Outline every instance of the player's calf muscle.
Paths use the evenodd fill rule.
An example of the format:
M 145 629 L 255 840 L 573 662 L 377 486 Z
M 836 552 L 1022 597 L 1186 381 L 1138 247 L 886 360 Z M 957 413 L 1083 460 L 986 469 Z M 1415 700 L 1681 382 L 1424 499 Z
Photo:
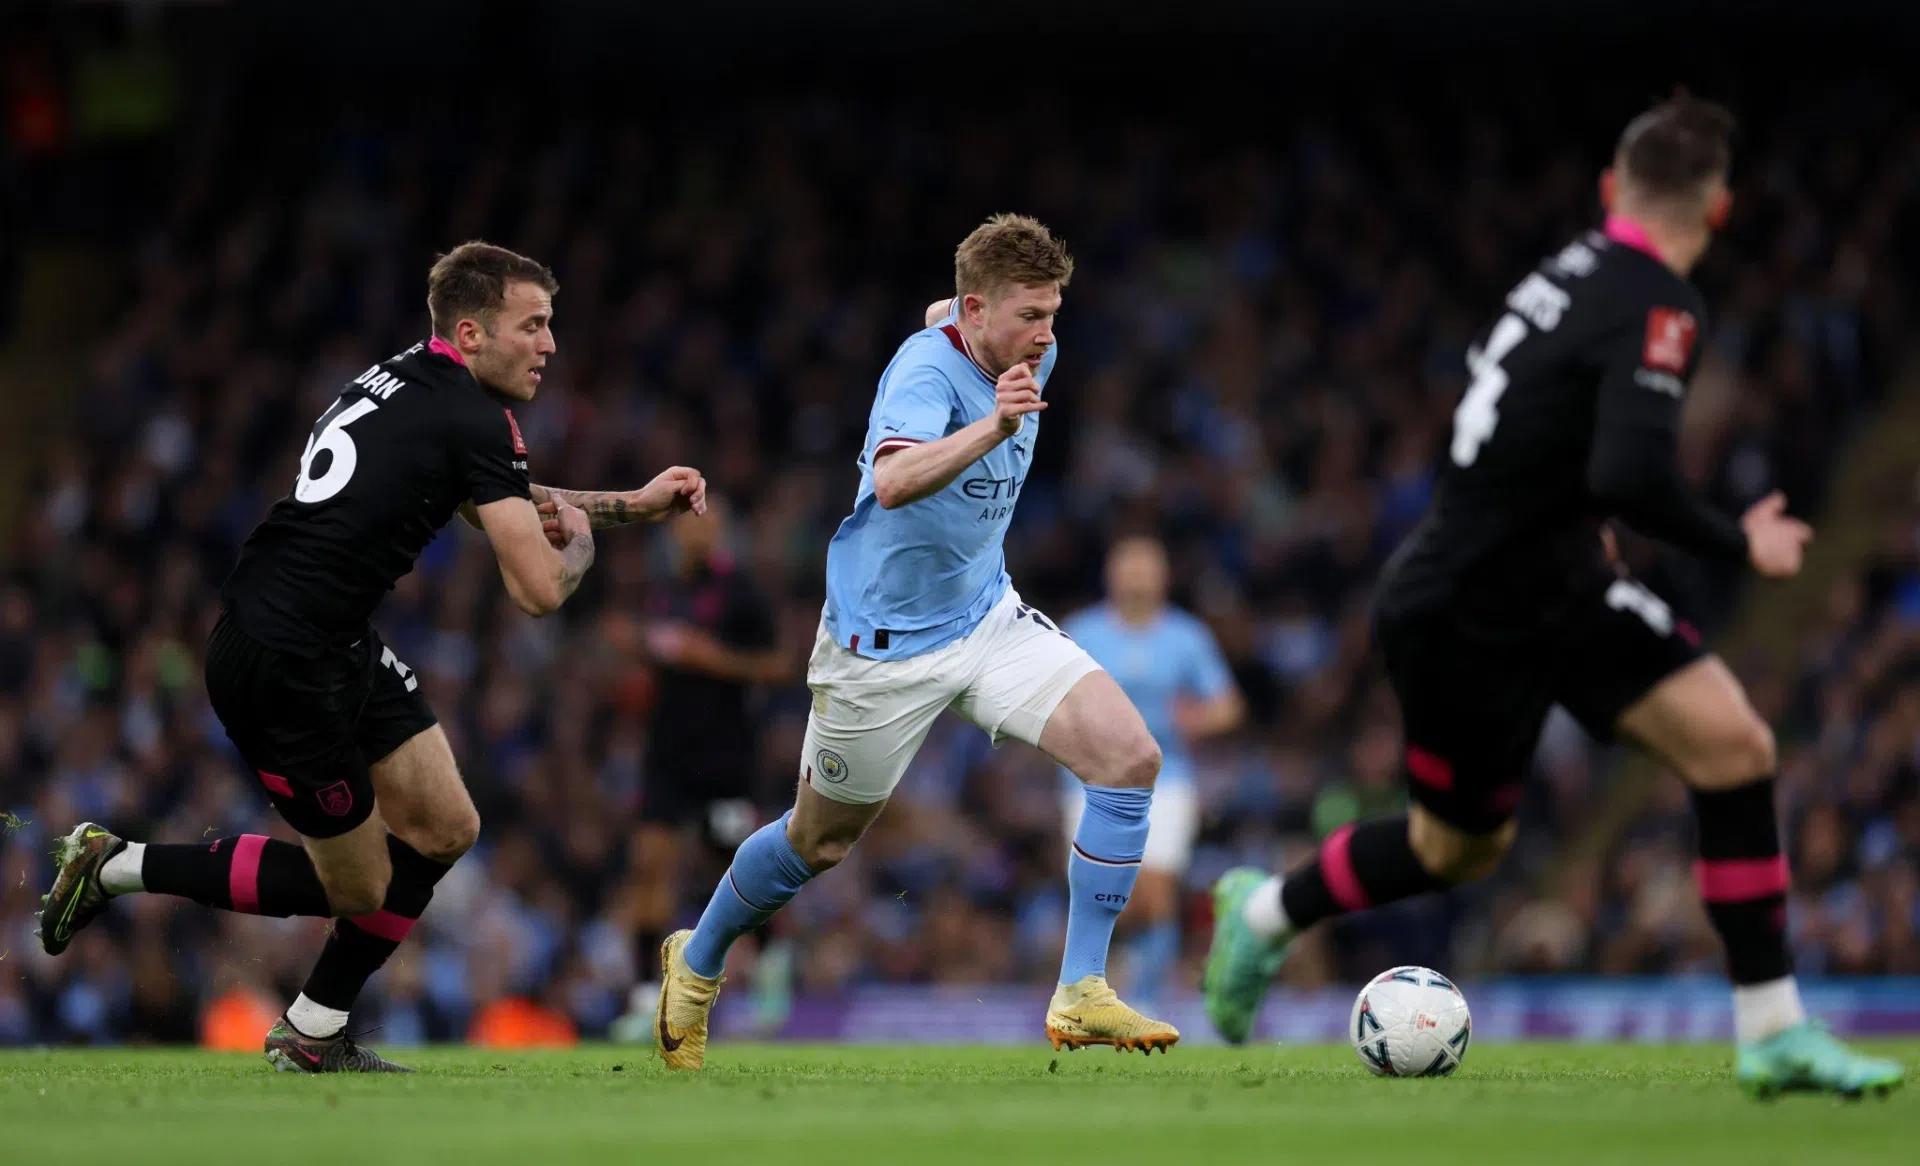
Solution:
M 1416 806 L 1408 817 L 1408 842 L 1420 864 L 1435 877 L 1454 884 L 1473 882 L 1491 875 L 1511 845 L 1517 833 L 1517 823 L 1510 821 L 1491 834 L 1469 834 L 1447 824 Z
M 329 839 L 305 839 L 305 846 L 335 917 L 350 917 L 369 914 L 381 908 L 393 873 L 385 839 L 387 827 L 377 811 L 358 827 L 344 835 Z

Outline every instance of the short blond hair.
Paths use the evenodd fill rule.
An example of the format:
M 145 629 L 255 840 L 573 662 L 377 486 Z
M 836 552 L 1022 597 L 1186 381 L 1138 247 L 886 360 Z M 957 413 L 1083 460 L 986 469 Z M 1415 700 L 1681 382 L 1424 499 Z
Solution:
M 1063 244 L 1042 223 L 1029 216 L 1006 213 L 991 216 L 964 239 L 955 253 L 955 284 L 957 295 L 989 294 L 1009 284 L 1033 286 L 1055 284 L 1064 289 L 1070 281 L 1075 263 Z

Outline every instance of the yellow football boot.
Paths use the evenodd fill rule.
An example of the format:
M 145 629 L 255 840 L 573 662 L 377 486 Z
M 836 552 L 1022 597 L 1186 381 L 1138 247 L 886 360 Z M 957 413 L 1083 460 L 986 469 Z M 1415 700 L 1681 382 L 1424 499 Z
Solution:
M 706 978 L 694 973 L 685 962 L 683 951 L 692 934 L 692 930 L 681 930 L 670 935 L 661 946 L 662 985 L 656 1011 L 655 1041 L 657 1053 L 668 1069 L 692 1071 L 702 1069 L 708 1040 L 709 1017 L 725 977 Z
M 1111 1045 L 1118 1051 L 1144 1050 L 1148 1055 L 1156 1048 L 1166 1051 L 1179 1040 L 1179 1032 L 1172 1025 L 1147 1018 L 1120 1000 L 1104 977 L 1090 975 L 1071 985 L 1060 985 L 1052 998 L 1046 1020 L 1046 1033 L 1054 1049 L 1076 1049 L 1090 1045 Z

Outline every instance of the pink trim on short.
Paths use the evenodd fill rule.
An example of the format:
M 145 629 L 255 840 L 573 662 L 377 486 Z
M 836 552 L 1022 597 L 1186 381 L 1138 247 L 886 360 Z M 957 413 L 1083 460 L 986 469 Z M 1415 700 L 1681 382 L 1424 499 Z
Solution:
M 1694 872 L 1703 900 L 1709 903 L 1733 903 L 1750 901 L 1787 893 L 1790 883 L 1790 873 L 1786 858 L 1782 854 L 1770 858 L 1700 860 L 1695 863 Z
M 403 941 L 413 928 L 417 920 L 406 918 L 384 908 L 371 914 L 353 917 L 348 920 L 362 930 L 377 937 L 396 943 Z
M 229 868 L 229 891 L 233 910 L 240 913 L 259 914 L 259 871 L 267 837 L 253 834 L 246 834 L 237 837 Z
M 1363 910 L 1372 905 L 1357 876 L 1350 851 L 1354 826 L 1346 825 L 1337 830 L 1324 841 L 1320 853 L 1321 873 L 1330 893 L 1341 908 L 1349 912 Z
M 1406 763 L 1410 775 L 1415 781 L 1439 791 L 1452 791 L 1454 783 L 1454 776 L 1451 764 L 1443 758 L 1424 749 L 1409 745 L 1407 749 Z
M 259 770 L 258 775 L 263 786 L 272 794 L 283 797 L 293 797 L 293 790 L 288 779 L 283 776 Z

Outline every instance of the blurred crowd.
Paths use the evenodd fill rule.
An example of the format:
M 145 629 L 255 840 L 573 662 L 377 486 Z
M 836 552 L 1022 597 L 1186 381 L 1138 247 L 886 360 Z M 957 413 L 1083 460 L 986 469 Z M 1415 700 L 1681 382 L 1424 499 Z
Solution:
M 287 838 L 206 707 L 198 661 L 239 541 L 293 480 L 304 434 L 347 379 L 425 336 L 424 273 L 435 251 L 478 236 L 542 258 L 556 269 L 559 354 L 535 404 L 518 412 L 536 481 L 573 488 L 633 487 L 671 462 L 698 464 L 729 503 L 728 549 L 768 604 L 789 679 L 754 691 L 750 730 L 759 820 L 789 805 L 808 694 L 799 681 L 821 602 L 824 546 L 852 499 L 855 457 L 879 370 L 950 281 L 951 247 L 988 212 L 1019 209 L 1046 220 L 1076 251 L 1047 423 L 1007 548 L 1022 595 L 1058 618 L 1099 597 L 1101 551 L 1120 532 L 1160 533 L 1175 563 L 1176 597 L 1214 627 L 1250 706 L 1249 727 L 1199 754 L 1204 832 L 1187 885 L 1186 962 L 1205 949 L 1206 885 L 1234 862 L 1293 863 L 1327 830 L 1400 803 L 1397 713 L 1367 643 L 1370 580 L 1425 506 L 1472 335 L 1537 258 L 1597 220 L 1594 179 L 1628 106 L 1572 134 L 1514 104 L 1442 109 L 1389 101 L 1340 119 L 1271 126 L 1261 138 L 1195 134 L 1177 117 L 1106 119 L 1093 102 L 1039 102 L 1009 136 L 942 106 L 808 99 L 621 122 L 472 121 L 449 105 L 341 122 L 316 145 L 214 125 L 166 157 L 165 195 L 125 222 L 126 293 L 92 355 L 72 432 L 45 450 L 7 554 L 0 606 L 0 1041 L 193 1040 L 203 1005 L 237 990 L 290 998 L 325 925 L 234 916 L 155 896 L 120 903 L 60 960 L 42 959 L 30 929 L 52 839 L 82 817 L 163 842 L 263 831 Z M 486 825 L 366 1004 L 385 1041 L 460 1038 L 490 1004 L 526 1001 L 589 1035 L 608 1032 L 647 970 L 636 952 L 635 808 L 649 783 L 700 780 L 645 765 L 661 675 L 648 650 L 649 606 L 684 552 L 653 527 L 605 531 L 589 581 L 558 616 L 534 622 L 507 601 L 484 539 L 456 524 L 432 545 L 377 618 L 442 717 Z M 1908 324 L 1920 126 L 1896 103 L 1849 91 L 1846 120 L 1825 119 L 1818 101 L 1752 128 L 1739 157 L 1736 224 L 1697 275 L 1714 312 L 1682 448 L 1686 473 L 1728 510 L 1784 487 L 1798 512 L 1817 516 L 1839 443 L 1877 403 Z M 762 1003 L 869 982 L 1049 982 L 1057 965 L 1066 890 L 1055 773 L 1039 755 L 943 720 L 868 840 L 737 956 Z M 1920 972 L 1914 870 L 1920 851 L 1920 511 L 1865 572 L 1836 585 L 1824 625 L 1792 659 L 1736 661 L 1780 735 L 1797 883 L 1793 931 L 1802 969 L 1828 973 Z M 1615 756 L 1556 719 L 1544 738 L 1520 847 L 1492 883 L 1323 930 L 1287 968 L 1300 983 L 1346 979 L 1391 962 L 1424 962 L 1472 975 L 1538 971 L 1713 972 L 1718 950 L 1692 895 L 1685 799 L 1671 780 L 1602 860 L 1559 870 L 1553 860 L 1604 797 Z M 1740 600 L 1736 579 L 1630 540 L 1642 572 L 1710 632 Z M 677 916 L 695 918 L 725 853 L 687 846 Z

